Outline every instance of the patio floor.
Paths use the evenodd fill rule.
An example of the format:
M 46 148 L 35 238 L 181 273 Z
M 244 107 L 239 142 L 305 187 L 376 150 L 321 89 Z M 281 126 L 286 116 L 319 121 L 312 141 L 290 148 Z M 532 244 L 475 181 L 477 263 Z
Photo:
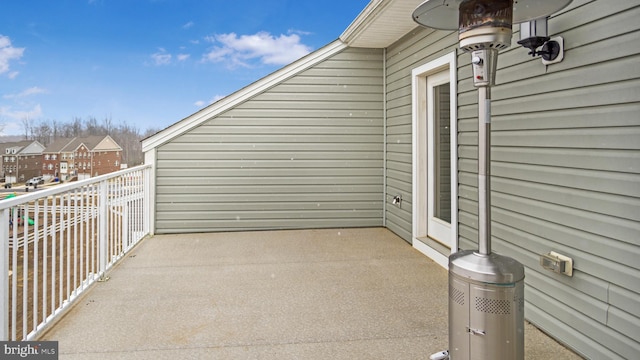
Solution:
M 109 273 L 110 280 L 96 285 L 49 331 L 39 339 L 59 341 L 60 359 L 352 359 L 427 359 L 430 354 L 447 348 L 447 315 L 448 295 L 447 272 L 388 230 L 381 228 L 345 229 L 159 235 L 145 240 Z M 527 323 L 525 331 L 525 359 L 581 359 Z

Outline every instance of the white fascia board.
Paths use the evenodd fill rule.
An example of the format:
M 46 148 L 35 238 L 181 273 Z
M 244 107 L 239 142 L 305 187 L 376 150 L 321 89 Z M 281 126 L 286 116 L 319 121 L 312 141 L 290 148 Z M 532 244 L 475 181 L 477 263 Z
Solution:
M 190 130 L 204 122 L 246 101 L 268 89 L 301 72 L 332 56 L 348 47 L 342 40 L 337 40 L 322 48 L 317 50 L 271 74 L 222 99 L 178 122 L 142 141 L 142 149 L 143 153 L 153 149 Z
M 361 32 L 365 31 L 370 23 L 371 23 L 375 20 L 377 15 L 382 10 L 381 4 L 390 2 L 387 0 L 373 0 L 368 4 L 347 28 L 341 35 L 339 38 L 344 42 L 348 44 L 359 36 Z

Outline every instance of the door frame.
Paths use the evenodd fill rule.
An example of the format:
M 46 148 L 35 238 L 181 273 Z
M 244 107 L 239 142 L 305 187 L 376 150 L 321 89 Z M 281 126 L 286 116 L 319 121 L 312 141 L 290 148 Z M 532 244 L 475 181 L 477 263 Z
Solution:
M 457 115 L 457 51 L 453 52 L 413 69 L 412 74 L 412 210 L 412 243 L 414 247 L 445 268 L 448 268 L 448 256 L 458 249 L 458 190 Z M 430 145 L 428 132 L 429 126 L 427 122 L 427 77 L 448 70 L 451 98 L 450 102 L 451 164 L 451 220 L 450 247 L 449 254 L 428 245 L 428 237 L 427 218 L 429 201 L 428 196 L 428 158 Z

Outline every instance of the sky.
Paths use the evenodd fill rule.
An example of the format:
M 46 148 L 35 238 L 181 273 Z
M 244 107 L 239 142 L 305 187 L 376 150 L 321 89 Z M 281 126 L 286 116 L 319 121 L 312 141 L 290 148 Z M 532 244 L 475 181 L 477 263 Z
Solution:
M 24 121 L 36 125 L 44 122 L 69 123 L 75 118 L 86 119 L 93 117 L 100 123 L 109 118 L 113 125 L 125 124 L 136 127 L 142 134 L 148 129 L 163 129 L 273 72 L 303 56 L 336 40 L 366 6 L 370 0 L 68 0 L 1 0 L 0 6 L 0 135 L 25 135 Z

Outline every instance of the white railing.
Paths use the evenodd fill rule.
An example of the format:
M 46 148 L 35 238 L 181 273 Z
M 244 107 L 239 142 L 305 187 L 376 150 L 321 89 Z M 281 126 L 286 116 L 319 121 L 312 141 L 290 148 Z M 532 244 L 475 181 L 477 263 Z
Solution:
M 150 165 L 138 167 L 76 182 L 51 186 L 42 186 L 38 191 L 26 192 L 22 189 L 15 189 L 16 193 L 0 194 L 5 199 L 0 201 L 0 341 L 32 340 L 77 299 L 80 294 L 95 282 L 105 279 L 106 271 L 144 237 L 149 234 L 149 190 L 152 173 Z

